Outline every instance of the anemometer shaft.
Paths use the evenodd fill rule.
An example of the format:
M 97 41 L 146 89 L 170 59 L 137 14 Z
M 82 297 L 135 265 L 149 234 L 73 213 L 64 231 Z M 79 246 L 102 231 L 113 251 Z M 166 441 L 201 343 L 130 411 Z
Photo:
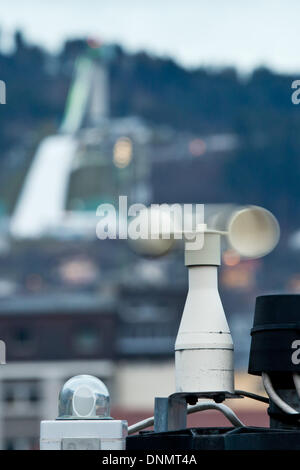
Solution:
M 183 314 L 175 346 L 176 376 L 176 391 L 189 393 L 221 391 L 234 392 L 233 347 L 232 339 L 218 291 L 217 266 L 220 262 L 220 235 L 208 232 L 204 234 L 204 244 L 202 249 L 198 251 L 186 251 L 186 264 L 189 270 L 189 289 Z

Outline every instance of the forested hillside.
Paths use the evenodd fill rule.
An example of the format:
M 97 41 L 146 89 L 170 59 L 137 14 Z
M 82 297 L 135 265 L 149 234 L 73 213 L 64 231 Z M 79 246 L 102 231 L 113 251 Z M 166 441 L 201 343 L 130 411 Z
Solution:
M 233 199 L 239 202 L 251 202 L 265 205 L 284 218 L 289 226 L 293 224 L 295 214 L 299 216 L 300 196 L 299 184 L 300 174 L 300 108 L 291 102 L 291 83 L 296 77 L 282 75 L 263 68 L 258 69 L 248 76 L 240 76 L 235 69 L 214 69 L 202 68 L 187 70 L 168 58 L 156 58 L 145 53 L 129 54 L 116 45 L 114 56 L 110 63 L 111 87 L 111 112 L 113 116 L 137 115 L 152 123 L 169 125 L 176 129 L 187 130 L 203 135 L 229 131 L 239 134 L 241 145 L 228 161 L 224 169 L 224 200 Z M 26 152 L 20 151 L 14 161 L 14 148 L 26 149 L 39 140 L 42 135 L 55 131 L 61 119 L 76 56 L 87 51 L 89 46 L 85 40 L 68 41 L 57 55 L 51 55 L 39 46 L 27 44 L 21 33 L 16 33 L 14 51 L 8 54 L 0 53 L 0 78 L 7 84 L 7 104 L 0 107 L 0 153 L 1 181 L 6 176 L 3 172 L 10 158 L 15 166 L 24 165 L 22 158 L 26 159 Z

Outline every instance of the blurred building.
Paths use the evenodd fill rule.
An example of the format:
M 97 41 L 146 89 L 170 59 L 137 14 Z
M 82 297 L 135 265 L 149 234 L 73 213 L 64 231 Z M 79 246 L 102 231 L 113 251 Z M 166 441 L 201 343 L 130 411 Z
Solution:
M 38 448 L 39 424 L 42 419 L 57 417 L 58 395 L 62 384 L 71 376 L 84 373 L 98 376 L 105 382 L 111 392 L 112 402 L 114 406 L 124 410 L 132 398 L 132 407 L 145 403 L 145 397 L 134 397 L 137 387 L 131 372 L 134 368 L 144 369 L 143 380 L 147 381 L 147 375 L 153 378 L 153 369 L 159 369 L 161 363 L 169 364 L 168 371 L 172 370 L 171 359 L 184 296 L 176 289 L 158 289 L 147 293 L 144 288 L 137 291 L 125 286 L 120 286 L 118 295 L 113 296 L 105 294 L 97 296 L 85 294 L 59 295 L 38 295 L 22 296 L 0 301 L 0 327 L 1 337 L 7 345 L 7 365 L 0 368 L 0 445 L 2 449 Z M 171 392 L 173 388 L 172 380 L 165 384 Z M 149 402 L 149 394 L 154 393 L 154 383 L 153 390 L 148 389 L 146 402 Z

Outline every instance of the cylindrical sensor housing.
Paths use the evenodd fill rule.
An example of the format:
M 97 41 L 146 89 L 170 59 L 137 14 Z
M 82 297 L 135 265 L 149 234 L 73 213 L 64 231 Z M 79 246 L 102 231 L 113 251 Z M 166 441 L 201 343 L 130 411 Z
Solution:
M 255 310 L 254 323 L 251 333 L 252 339 L 251 344 L 249 364 L 249 374 L 260 375 L 263 371 L 268 373 L 275 372 L 281 373 L 286 372 L 296 373 L 300 371 L 300 295 L 266 295 L 257 297 Z

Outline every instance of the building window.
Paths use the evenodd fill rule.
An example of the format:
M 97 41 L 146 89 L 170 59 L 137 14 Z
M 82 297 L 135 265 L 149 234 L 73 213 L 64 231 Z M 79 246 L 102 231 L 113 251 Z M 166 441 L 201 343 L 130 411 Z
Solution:
M 101 347 L 101 341 L 99 333 L 94 327 L 90 326 L 84 326 L 76 331 L 74 339 L 74 346 L 77 353 L 85 355 L 91 355 L 97 353 Z
M 36 343 L 36 339 L 33 332 L 32 328 L 25 327 L 21 326 L 14 329 L 12 333 L 13 346 L 18 355 L 23 355 L 25 356 L 31 353 L 35 350 Z

